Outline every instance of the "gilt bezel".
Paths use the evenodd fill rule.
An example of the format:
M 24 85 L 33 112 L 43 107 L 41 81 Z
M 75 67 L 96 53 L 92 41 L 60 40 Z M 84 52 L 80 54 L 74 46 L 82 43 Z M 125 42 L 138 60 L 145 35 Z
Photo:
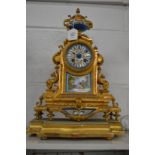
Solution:
M 82 72 L 84 72 L 88 70 L 89 72 L 89 70 L 93 64 L 95 55 L 91 44 L 83 40 L 79 40 L 81 39 L 78 40 L 69 42 L 68 43 L 65 47 L 64 49 L 63 56 L 64 64 L 66 65 L 67 69 L 68 70 L 72 72 L 72 73 L 75 72 L 79 72 L 77 73 Z M 77 44 L 81 44 L 85 45 L 89 50 L 90 48 L 90 50 L 92 57 L 89 64 L 87 66 L 80 68 L 73 67 L 73 66 L 68 63 L 67 57 L 67 53 L 70 48 L 75 45 Z

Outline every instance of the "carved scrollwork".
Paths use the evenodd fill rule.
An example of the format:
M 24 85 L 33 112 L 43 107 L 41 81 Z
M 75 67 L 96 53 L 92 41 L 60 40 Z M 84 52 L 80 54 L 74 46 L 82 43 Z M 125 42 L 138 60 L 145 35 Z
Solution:
M 51 91 L 55 92 L 55 90 L 56 85 L 53 85 L 58 82 L 59 78 L 59 66 L 56 66 L 55 69 L 56 69 L 55 72 L 54 71 L 51 75 L 52 78 L 46 81 L 46 83 L 48 90 L 53 90 Z
M 104 112 L 103 115 L 104 120 L 107 121 L 110 119 L 110 113 L 108 112 Z
M 100 87 L 99 88 L 99 92 L 101 93 L 105 93 L 109 92 L 109 82 L 104 78 L 106 77 L 102 74 L 101 69 L 101 67 L 98 67 L 98 77 L 97 81 Z
M 109 116 L 110 114 L 110 120 L 119 121 L 120 116 L 119 112 L 110 112 Z
M 104 60 L 103 56 L 98 53 L 97 62 L 99 66 L 103 64 Z
M 41 111 L 35 111 L 35 115 L 34 113 L 35 117 L 35 119 L 38 120 L 42 119 L 42 116 L 43 112 Z
M 52 120 L 54 116 L 53 112 L 49 110 L 48 109 L 48 113 L 47 116 L 48 120 Z
M 39 98 L 39 101 L 36 102 L 36 106 L 41 106 L 43 103 L 44 98 L 42 94 Z
M 53 57 L 53 62 L 58 65 L 59 63 L 60 65 L 61 58 L 60 57 L 61 53 L 61 49 L 64 47 L 61 45 L 59 46 L 60 50 L 60 51 L 56 53 Z
M 79 109 L 80 109 L 84 106 L 82 102 L 81 98 L 77 98 L 76 101 L 76 108 Z
M 118 107 L 118 103 L 116 101 L 115 97 L 112 97 L 112 106 L 114 107 Z

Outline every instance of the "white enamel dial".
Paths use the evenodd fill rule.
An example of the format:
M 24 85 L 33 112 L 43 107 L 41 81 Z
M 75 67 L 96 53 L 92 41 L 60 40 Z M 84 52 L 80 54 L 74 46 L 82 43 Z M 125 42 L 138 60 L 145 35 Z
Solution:
M 92 53 L 91 51 L 86 45 L 82 44 L 76 44 L 72 46 L 68 49 L 66 56 L 67 60 L 67 61 L 69 64 L 70 65 L 73 67 L 78 68 L 78 69 L 87 67 L 90 63 L 92 58 Z

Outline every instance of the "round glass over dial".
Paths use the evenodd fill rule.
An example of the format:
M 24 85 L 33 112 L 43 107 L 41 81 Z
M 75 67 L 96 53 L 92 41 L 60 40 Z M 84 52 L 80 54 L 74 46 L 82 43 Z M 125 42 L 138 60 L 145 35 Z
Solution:
M 92 54 L 91 50 L 85 45 L 83 44 L 76 44 L 72 46 L 68 49 L 66 56 L 67 61 L 69 64 L 70 65 L 75 68 L 79 68 L 78 69 L 87 67 L 90 63 L 92 58 Z

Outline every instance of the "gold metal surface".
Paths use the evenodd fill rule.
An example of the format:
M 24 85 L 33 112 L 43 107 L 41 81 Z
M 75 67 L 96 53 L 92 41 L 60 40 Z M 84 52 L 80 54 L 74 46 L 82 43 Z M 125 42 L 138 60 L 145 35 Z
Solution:
M 124 131 L 122 131 L 122 127 L 120 123 L 118 122 L 103 122 L 102 120 L 98 121 L 99 120 L 93 120 L 81 122 L 76 122 L 65 120 L 57 120 L 53 121 L 43 120 L 33 120 L 30 122 L 30 126 L 28 130 L 26 131 L 30 134 L 28 135 L 35 135 L 43 139 L 50 138 L 48 137 L 54 138 L 52 137 L 63 138 L 98 138 L 111 139 L 116 136 L 120 136 L 124 134 Z
M 79 31 L 77 40 L 70 41 L 66 39 L 63 44 L 59 46 L 59 50 L 53 57 L 53 61 L 56 65 L 55 70 L 51 75 L 51 78 L 46 81 L 47 89 L 40 97 L 34 108 L 35 114 L 35 120 L 32 120 L 27 130 L 28 134 L 32 135 L 34 134 L 42 138 L 51 137 L 77 138 L 92 137 L 98 137 L 103 138 L 110 139 L 123 133 L 123 129 L 121 124 L 119 120 L 120 114 L 121 109 L 116 102 L 114 97 L 109 91 L 109 82 L 105 78 L 102 72 L 101 67 L 104 61 L 103 57 L 99 52 L 96 46 L 93 46 L 93 42 L 91 38 L 84 34 Z M 91 61 L 88 66 L 81 69 L 77 69 L 69 65 L 66 59 L 66 53 L 69 48 L 73 45 L 79 44 L 78 43 L 84 44 L 90 49 L 92 53 L 92 57 Z M 66 84 L 67 86 L 66 77 L 67 72 L 75 76 L 81 76 L 89 74 L 91 75 L 91 92 L 70 92 L 66 91 Z M 59 121 L 55 121 L 54 112 L 61 112 L 68 120 Z M 93 120 L 88 122 L 93 116 L 99 112 L 103 113 L 102 121 L 99 123 Z M 68 23 L 75 18 L 78 18 L 78 20 L 84 20 L 85 17 L 79 15 L 79 9 L 77 9 L 77 14 L 64 22 L 66 27 L 67 27 L 66 21 Z M 92 22 L 86 21 L 90 28 L 92 27 Z M 84 111 L 92 111 L 87 114 L 79 114 Z M 74 113 L 74 110 L 77 114 L 75 115 L 68 112 L 71 109 Z

